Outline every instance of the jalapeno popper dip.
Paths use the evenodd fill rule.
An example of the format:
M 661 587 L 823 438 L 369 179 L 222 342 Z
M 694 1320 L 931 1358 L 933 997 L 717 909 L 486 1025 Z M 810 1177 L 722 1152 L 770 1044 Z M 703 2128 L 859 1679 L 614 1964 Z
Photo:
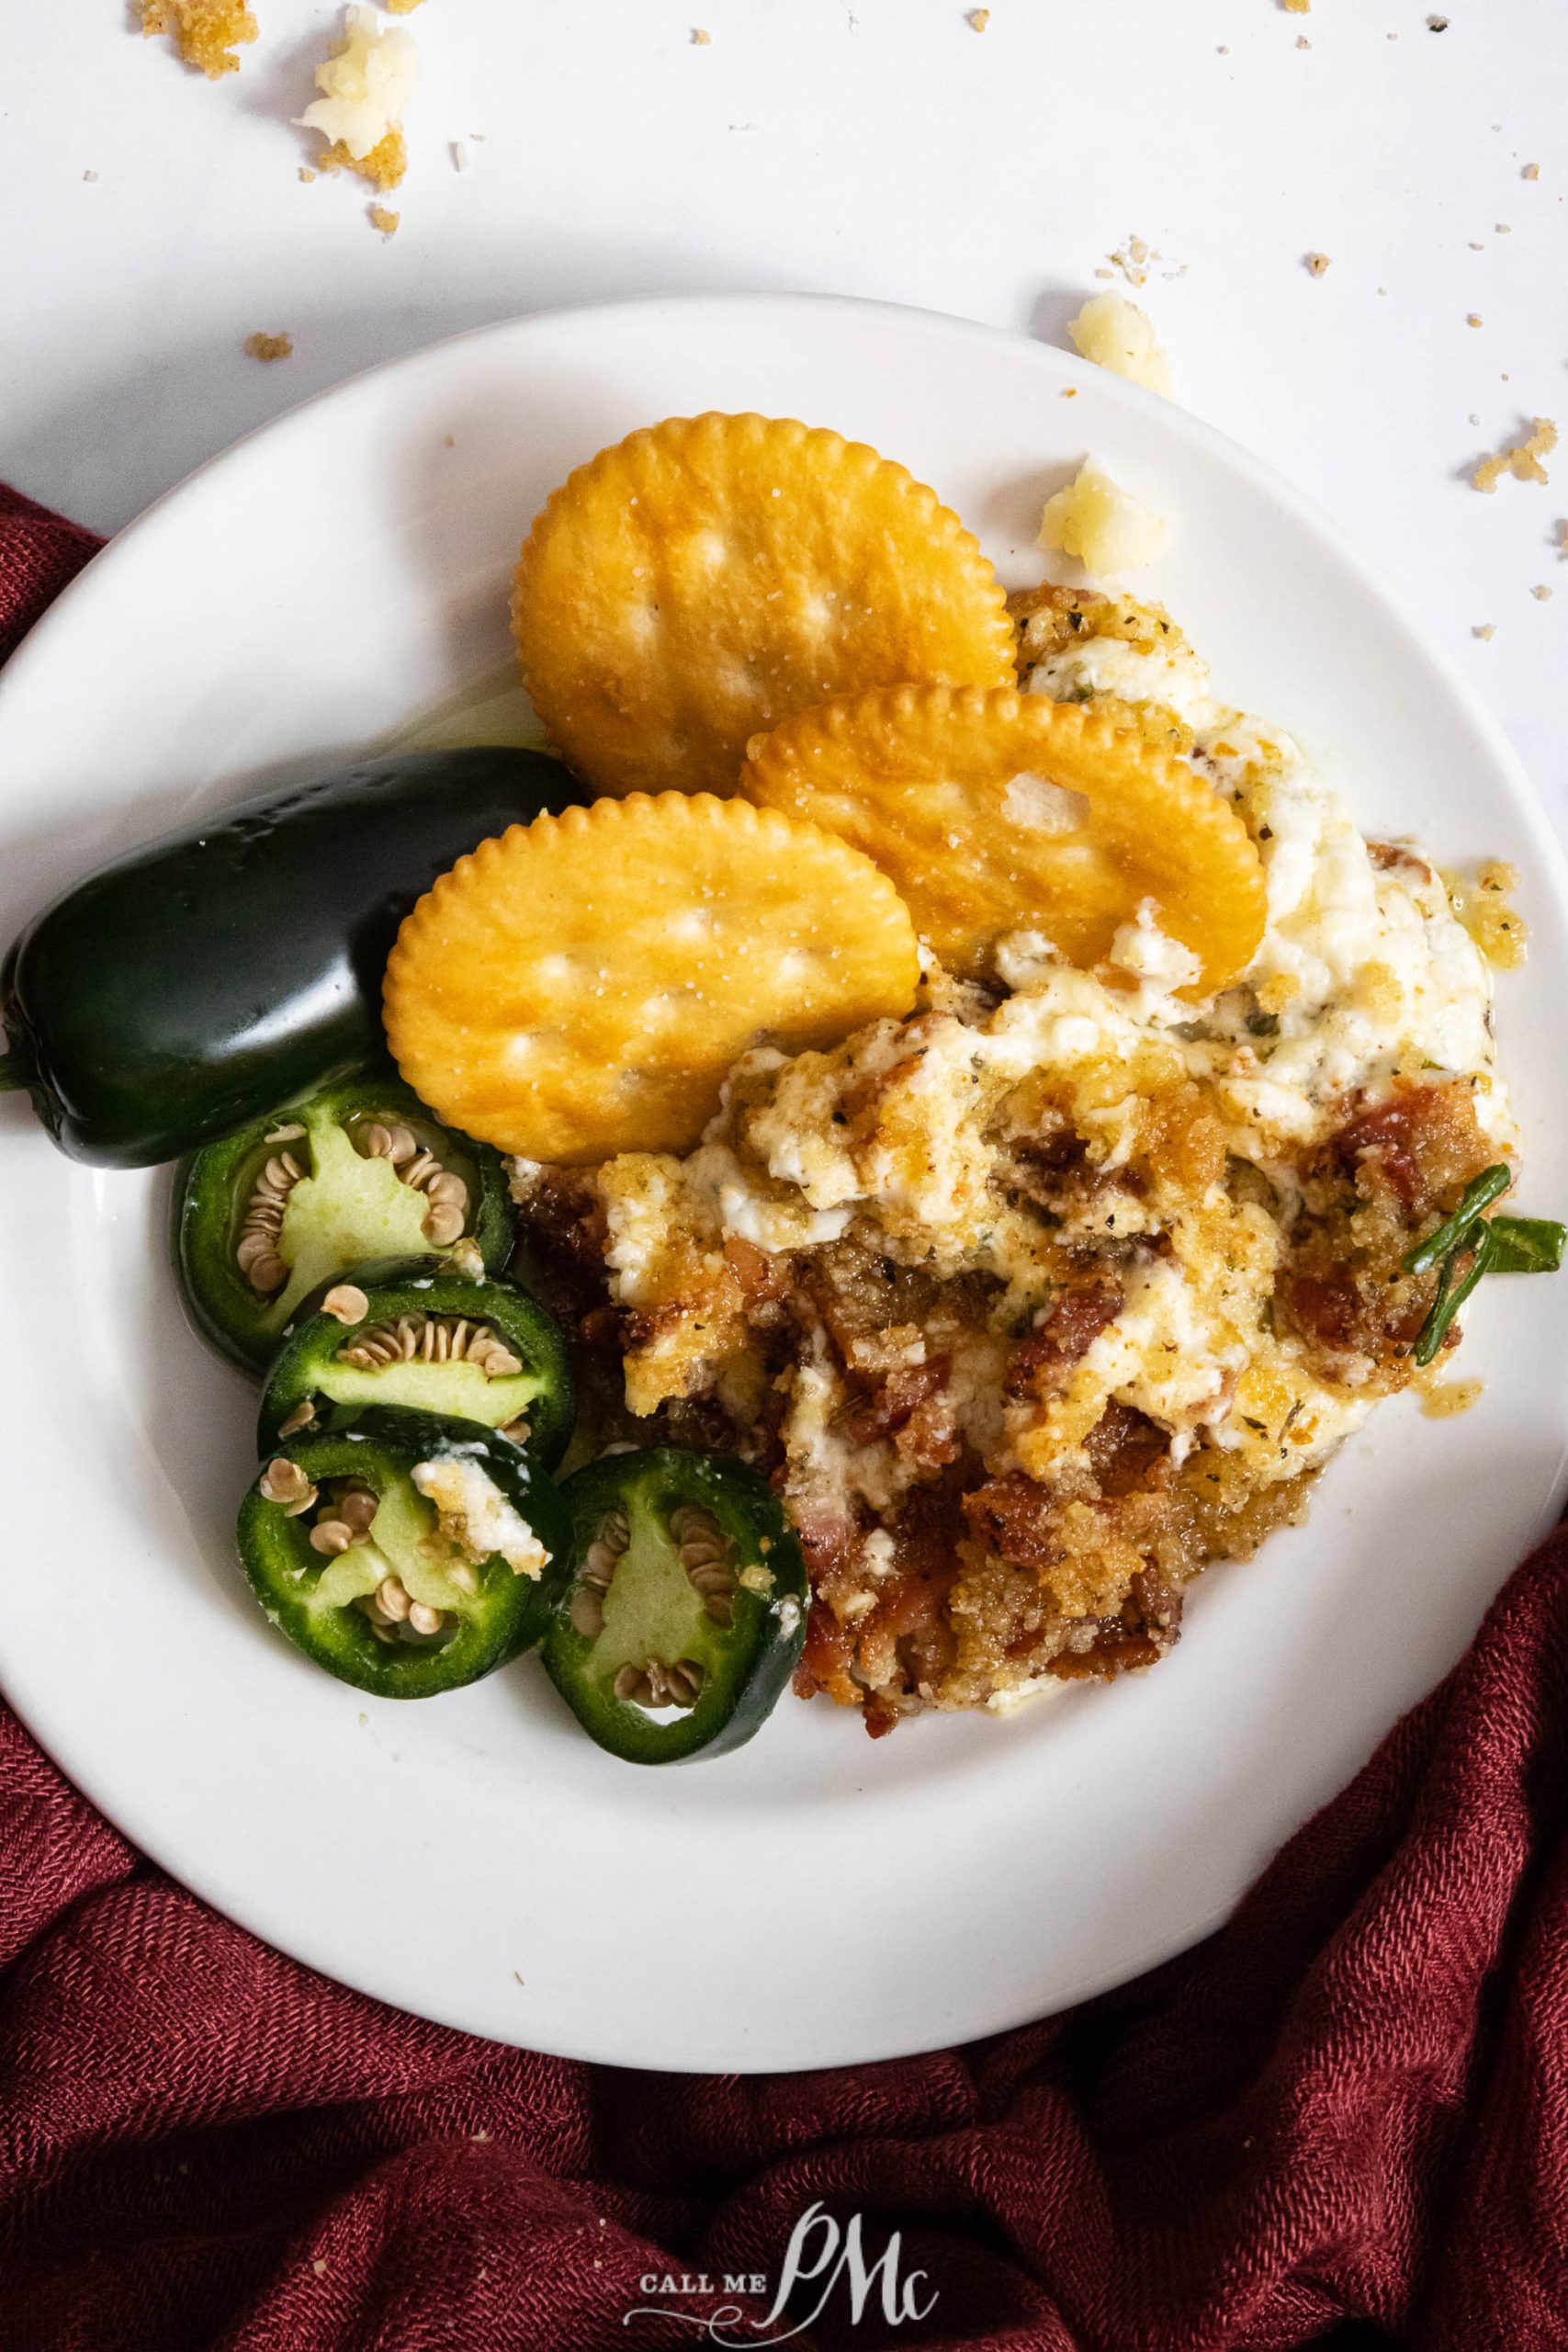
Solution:
M 1210 1562 L 1249 1556 L 1272 1530 L 1303 1517 L 1313 1481 L 1348 1435 L 1459 1336 L 1433 1323 L 1439 1272 L 1411 1255 L 1519 1145 L 1493 1046 L 1490 970 L 1431 865 L 1408 844 L 1363 841 L 1341 796 L 1286 734 L 1215 699 L 1205 666 L 1163 612 L 1111 598 L 1050 588 L 1015 601 L 1020 681 L 1030 694 L 1088 707 L 1176 755 L 1242 821 L 1261 862 L 1268 908 L 1258 947 L 1235 984 L 1194 998 L 1195 959 L 1141 904 L 1098 969 L 1079 969 L 1029 927 L 1003 938 L 987 978 L 954 978 L 929 956 L 908 1015 L 871 1021 L 829 1050 L 743 1052 L 694 1150 L 623 1152 L 584 1169 L 512 1159 L 512 1187 L 550 1294 L 586 1361 L 604 1436 L 735 1452 L 772 1479 L 804 1544 L 814 1598 L 796 1690 L 862 1708 L 874 1735 L 919 1708 L 1001 1707 L 1063 1680 L 1151 1666 L 1178 1638 L 1186 1586 Z M 1050 787 L 1018 779 L 1018 827 L 1055 822 Z

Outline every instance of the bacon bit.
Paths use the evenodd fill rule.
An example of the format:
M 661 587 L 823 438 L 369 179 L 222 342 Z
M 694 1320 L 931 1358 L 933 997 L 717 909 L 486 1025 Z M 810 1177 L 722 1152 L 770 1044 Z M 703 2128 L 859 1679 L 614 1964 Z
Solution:
M 1120 1286 L 1096 1283 L 1058 1292 L 1052 1301 L 1043 1323 L 1010 1352 L 1005 1377 L 1006 1395 L 1016 1400 L 1040 1396 L 1050 1384 L 1043 1375 L 1055 1374 L 1079 1362 L 1098 1336 L 1113 1321 L 1123 1302 Z
M 844 1430 L 856 1442 L 868 1443 L 892 1435 L 905 1427 L 918 1409 L 942 1389 L 951 1369 L 951 1359 L 941 1357 L 920 1364 L 897 1369 L 850 1408 L 843 1423 Z
M 973 1533 L 1009 1564 L 1043 1573 L 1056 1565 L 1061 1555 L 1061 1545 L 1052 1527 L 1052 1505 L 1045 1489 L 1021 1471 L 985 1482 L 964 1498 L 964 1513 Z

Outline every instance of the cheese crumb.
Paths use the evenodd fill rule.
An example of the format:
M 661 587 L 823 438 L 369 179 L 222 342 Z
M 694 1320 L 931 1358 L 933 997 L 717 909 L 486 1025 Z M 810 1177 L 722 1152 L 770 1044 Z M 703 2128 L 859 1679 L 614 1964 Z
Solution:
M 411 14 L 422 4 L 422 0 L 383 0 L 383 4 L 389 14 L 401 16 Z
M 691 37 L 693 45 L 710 45 L 712 38 L 710 31 L 705 28 L 694 28 Z
M 1304 257 L 1305 266 L 1310 274 L 1315 277 L 1323 277 L 1331 265 L 1330 257 L 1325 254 L 1319 252 L 1309 252 Z
M 1475 625 L 1472 630 L 1474 637 L 1484 641 L 1491 641 L 1495 634 L 1495 625 L 1490 623 L 1482 625 Z
M 348 10 L 343 37 L 328 60 L 317 67 L 314 80 L 323 95 L 310 105 L 299 119 L 300 126 L 319 130 L 333 152 L 344 151 L 354 168 L 365 164 L 396 133 L 400 142 L 400 120 L 418 83 L 418 55 L 411 35 L 400 30 L 383 30 L 372 7 L 354 5 Z M 378 178 L 378 186 L 396 185 L 395 181 Z
M 293 347 L 291 338 L 287 333 L 272 334 L 257 331 L 248 337 L 243 347 L 246 355 L 258 361 L 268 362 L 281 360 L 292 355 Z
M 1311 0 L 1282 0 L 1282 5 L 1287 13 L 1310 13 Z
M 1538 181 L 1540 175 L 1539 164 L 1529 163 L 1523 166 L 1521 175 L 1525 181 Z
M 401 129 L 392 130 L 363 157 L 355 160 L 344 141 L 335 142 L 317 157 L 317 171 L 328 174 L 347 170 L 384 193 L 400 186 L 405 175 L 407 164 L 407 146 Z
M 318 176 L 316 170 L 307 166 L 300 166 L 298 173 L 298 179 L 304 184 L 312 184 Z
M 1540 460 L 1555 449 L 1559 435 L 1553 419 L 1535 418 L 1528 438 L 1480 461 L 1472 473 L 1472 486 L 1482 492 L 1494 493 L 1500 481 L 1510 472 L 1517 480 L 1547 483 L 1550 478 Z
M 400 214 L 374 204 L 369 209 L 369 218 L 373 226 L 384 235 L 389 237 L 397 232 L 400 223 Z
M 987 6 L 970 10 L 967 20 L 976 33 L 983 33 L 987 28 L 990 20 L 991 11 Z
M 1162 554 L 1170 535 L 1168 521 L 1121 488 L 1104 468 L 1092 458 L 1088 459 L 1072 483 L 1045 502 L 1037 544 L 1079 560 L 1092 576 L 1106 577 L 1145 567 Z
M 1479 328 L 1484 323 L 1480 314 L 1471 313 L 1467 315 L 1467 324 L 1472 328 Z
M 1169 395 L 1173 388 L 1168 356 L 1159 343 L 1151 322 L 1138 307 L 1115 292 L 1107 292 L 1090 298 L 1068 325 L 1068 333 L 1080 355 L 1100 367 L 1161 394 Z
M 256 19 L 244 0 L 141 0 L 141 27 L 144 39 L 172 32 L 180 59 L 214 80 L 239 70 L 236 48 L 255 42 L 259 30 Z

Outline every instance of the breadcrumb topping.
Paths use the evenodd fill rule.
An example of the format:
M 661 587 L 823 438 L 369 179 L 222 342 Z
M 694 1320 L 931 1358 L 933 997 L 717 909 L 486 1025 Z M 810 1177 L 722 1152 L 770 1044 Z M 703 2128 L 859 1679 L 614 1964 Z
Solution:
M 394 128 L 363 157 L 355 159 L 343 141 L 336 142 L 317 157 L 317 172 L 333 173 L 347 170 L 384 193 L 400 185 L 407 167 L 407 147 L 402 130 Z
M 1515 479 L 1546 484 L 1550 479 L 1541 459 L 1554 451 L 1558 441 L 1558 431 L 1553 419 L 1533 418 L 1531 432 L 1524 440 L 1478 462 L 1471 477 L 1473 489 L 1492 494 L 1504 476 L 1511 473 Z
M 272 334 L 258 331 L 251 334 L 246 340 L 243 347 L 246 355 L 258 361 L 270 362 L 280 360 L 292 355 L 293 347 L 291 337 L 286 333 Z
M 259 29 L 256 18 L 243 0 L 141 0 L 141 28 L 144 39 L 172 33 L 181 61 L 214 80 L 239 70 L 238 47 L 255 42 Z

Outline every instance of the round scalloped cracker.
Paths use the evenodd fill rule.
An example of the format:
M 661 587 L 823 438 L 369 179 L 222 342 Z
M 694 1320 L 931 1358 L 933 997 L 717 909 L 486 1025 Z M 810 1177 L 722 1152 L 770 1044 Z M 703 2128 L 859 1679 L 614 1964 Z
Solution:
M 439 879 L 404 922 L 387 968 L 385 1025 L 399 1069 L 437 1115 L 470 1135 L 530 1159 L 581 1165 L 628 1149 L 689 1149 L 718 1105 L 722 1081 L 739 1055 L 761 1041 L 793 1051 L 835 1044 L 865 1022 L 910 1011 L 919 979 L 915 930 L 892 882 L 834 835 L 744 801 L 673 794 L 601 800 L 488 840 Z
M 868 447 L 795 422 L 716 413 L 638 431 L 573 473 L 537 516 L 517 567 L 512 614 L 526 684 L 543 724 L 575 768 L 604 793 L 671 788 L 734 792 L 750 736 L 834 695 L 915 680 L 991 686 L 1012 682 L 1015 648 L 1003 593 L 976 540 L 931 490 Z
M 897 885 L 921 933 L 949 969 L 972 977 L 990 970 L 997 939 L 1017 930 L 1039 930 L 1073 963 L 1091 968 L 1108 958 L 1116 933 L 1151 901 L 1156 925 L 1197 959 L 1198 978 L 1179 993 L 1193 1000 L 1228 983 L 1252 958 L 1262 934 L 1267 904 L 1259 855 L 1236 814 L 1182 763 L 1086 710 L 1017 693 L 909 687 L 840 700 L 795 719 L 752 744 L 741 788 L 753 800 L 829 830 L 869 855 Z

